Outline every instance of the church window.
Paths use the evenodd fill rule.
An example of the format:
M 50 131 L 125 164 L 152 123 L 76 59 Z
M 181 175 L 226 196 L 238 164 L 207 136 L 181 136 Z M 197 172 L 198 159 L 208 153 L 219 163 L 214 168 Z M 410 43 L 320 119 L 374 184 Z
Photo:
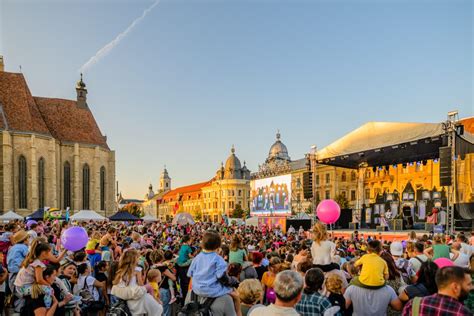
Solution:
M 83 168 L 83 209 L 85 210 L 89 210 L 90 208 L 90 169 L 88 165 L 89 164 L 85 164 Z
M 39 208 L 44 208 L 45 204 L 45 162 L 44 158 L 40 157 L 38 164 L 38 190 Z
M 20 156 L 19 161 L 19 208 L 27 208 L 27 168 L 26 159 L 24 156 Z
M 65 209 L 72 206 L 71 203 L 71 170 L 70 163 L 66 161 L 64 164 L 64 172 L 63 176 L 64 186 L 63 185 L 64 189 L 63 195 L 64 193 L 64 200 L 63 198 L 64 204 L 64 209 Z
M 102 166 L 100 170 L 100 208 L 101 210 L 105 210 L 105 195 L 106 175 L 106 171 L 104 166 Z

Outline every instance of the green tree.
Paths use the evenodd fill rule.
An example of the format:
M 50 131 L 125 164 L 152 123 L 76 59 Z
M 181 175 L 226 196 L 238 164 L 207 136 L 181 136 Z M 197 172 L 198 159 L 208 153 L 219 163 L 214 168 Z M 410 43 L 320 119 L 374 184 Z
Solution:
M 335 198 L 334 200 L 338 203 L 341 209 L 344 209 L 349 208 L 349 202 L 347 198 L 343 195 L 342 194 L 338 194 Z
M 135 216 L 140 218 L 144 216 L 144 213 L 140 205 L 139 205 L 135 203 L 129 203 L 122 208 L 123 211 L 126 211 Z
M 232 212 L 232 217 L 235 218 L 243 218 L 245 212 L 242 208 L 240 204 L 237 204 L 235 208 Z

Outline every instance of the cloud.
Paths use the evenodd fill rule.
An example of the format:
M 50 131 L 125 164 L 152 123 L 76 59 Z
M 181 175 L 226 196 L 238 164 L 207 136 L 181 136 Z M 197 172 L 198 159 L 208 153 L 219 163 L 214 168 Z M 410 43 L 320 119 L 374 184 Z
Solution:
M 85 63 L 80 67 L 79 72 L 84 73 L 90 68 L 97 63 L 103 58 L 109 54 L 122 40 L 131 32 L 133 28 L 143 20 L 147 15 L 161 0 L 157 0 L 149 7 L 143 11 L 142 15 L 134 20 L 124 31 L 117 35 L 114 39 L 97 51 L 95 55 L 93 56 Z

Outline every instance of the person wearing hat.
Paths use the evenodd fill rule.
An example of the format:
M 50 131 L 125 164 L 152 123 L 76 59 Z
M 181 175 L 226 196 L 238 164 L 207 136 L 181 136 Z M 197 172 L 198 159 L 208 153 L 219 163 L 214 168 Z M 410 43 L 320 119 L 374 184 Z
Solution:
M 29 251 L 28 247 L 29 241 L 29 237 L 28 233 L 24 230 L 20 230 L 12 236 L 12 240 L 14 244 L 9 250 L 7 254 L 7 266 L 9 273 L 9 278 L 8 282 L 11 293 L 15 293 L 14 288 L 14 282 L 19 271 L 22 263 Z
M 416 280 L 416 274 L 410 261 L 404 258 L 403 259 L 404 248 L 401 242 L 396 241 L 391 243 L 390 248 L 390 252 L 394 260 L 397 267 L 400 271 L 403 279 L 406 284 L 410 284 Z

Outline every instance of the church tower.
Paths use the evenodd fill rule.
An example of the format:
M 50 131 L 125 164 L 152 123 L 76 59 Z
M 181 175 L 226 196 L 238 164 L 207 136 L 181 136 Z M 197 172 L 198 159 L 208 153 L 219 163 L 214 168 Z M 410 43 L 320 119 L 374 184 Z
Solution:
M 165 167 L 160 177 L 160 192 L 165 192 L 171 190 L 171 179 L 168 174 L 168 172 L 165 165 Z
M 86 85 L 83 81 L 83 76 L 81 72 L 81 76 L 80 79 L 76 84 L 77 99 L 77 103 L 78 107 L 83 108 L 87 108 L 87 90 Z

